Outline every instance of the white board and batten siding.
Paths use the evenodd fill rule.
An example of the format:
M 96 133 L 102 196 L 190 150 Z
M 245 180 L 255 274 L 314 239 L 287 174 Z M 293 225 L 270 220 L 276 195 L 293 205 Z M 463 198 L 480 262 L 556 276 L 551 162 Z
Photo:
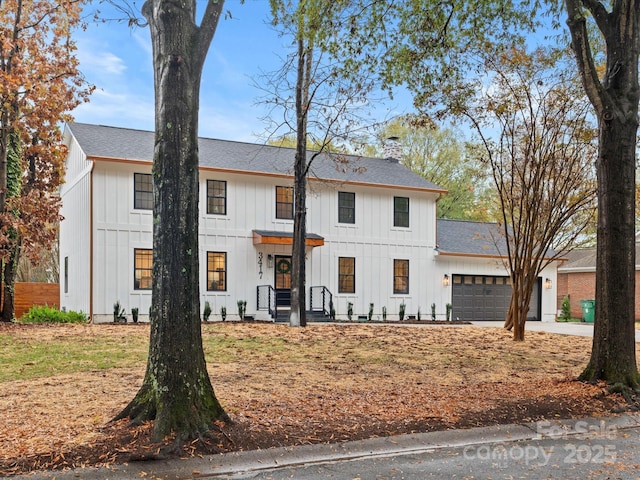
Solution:
M 438 255 L 436 204 L 442 189 L 393 186 L 361 181 L 326 181 L 313 178 L 308 182 L 307 205 L 307 231 L 325 239 L 322 246 L 307 246 L 307 305 L 310 306 L 309 287 L 326 286 L 332 293 L 337 316 L 346 319 L 347 303 L 353 303 L 354 316 L 367 315 L 370 303 L 374 303 L 374 319 L 381 319 L 382 306 L 386 307 L 388 319 L 397 319 L 400 305 L 406 304 L 406 315 L 416 316 L 419 308 L 423 319 L 429 319 L 433 303 L 439 319 L 444 319 L 447 303 L 451 303 L 451 286 L 443 285 L 443 276 L 462 273 L 493 275 L 507 273 L 499 261 Z M 134 208 L 134 174 L 151 172 L 151 162 L 97 156 L 89 160 L 74 137 L 66 130 L 69 148 L 66 183 L 62 187 L 64 221 L 61 225 L 61 306 L 92 313 L 94 322 L 113 321 L 113 302 L 120 301 L 130 319 L 131 308 L 138 307 L 141 321 L 146 320 L 151 301 L 151 290 L 137 290 L 134 285 L 134 249 L 152 249 L 152 211 Z M 291 255 L 291 245 L 265 243 L 254 244 L 254 231 L 293 232 L 293 221 L 276 218 L 276 186 L 293 186 L 292 176 L 285 174 L 269 174 L 203 166 L 200 170 L 199 205 L 200 310 L 208 300 L 213 310 L 212 320 L 219 319 L 220 308 L 225 306 L 229 319 L 237 318 L 237 300 L 247 301 L 247 314 L 265 318 L 266 312 L 257 311 L 257 285 L 275 285 L 275 265 L 268 266 L 267 256 Z M 226 291 L 207 291 L 207 252 L 226 253 Z M 207 214 L 207 180 L 226 181 L 226 215 Z M 340 257 L 355 258 L 355 293 L 338 292 L 338 262 Z M 409 260 L 409 294 L 393 294 L 394 259 Z M 338 192 L 355 193 L 355 223 L 339 223 Z M 409 228 L 393 226 L 395 196 L 409 198 Z M 542 291 L 543 318 L 555 312 L 555 265 L 542 275 L 553 278 L 553 289 Z M 65 257 L 67 262 L 68 289 L 63 288 Z M 229 148 L 243 148 L 247 146 L 230 144 Z
M 61 223 L 59 244 L 60 302 L 60 307 L 90 314 L 90 293 L 89 284 L 91 260 L 90 255 L 90 226 L 91 170 L 93 166 L 93 162 L 87 160 L 86 156 L 69 131 L 65 129 L 65 141 L 68 147 L 65 182 L 61 185 L 60 192 L 62 203 L 60 214 L 64 219 Z

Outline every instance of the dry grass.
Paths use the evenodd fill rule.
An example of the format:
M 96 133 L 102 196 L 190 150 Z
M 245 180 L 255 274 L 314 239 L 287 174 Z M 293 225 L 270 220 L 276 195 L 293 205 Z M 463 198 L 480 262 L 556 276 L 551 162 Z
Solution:
M 220 449 L 240 449 L 286 444 L 344 440 L 372 436 L 564 416 L 600 414 L 610 409 L 612 397 L 605 398 L 602 387 L 573 381 L 588 361 L 591 339 L 528 331 L 525 343 L 513 343 L 511 334 L 500 329 L 450 326 L 314 325 L 301 329 L 254 323 L 222 324 L 203 325 L 203 335 L 208 364 L 216 395 L 237 425 L 229 431 L 234 443 Z M 135 394 L 144 374 L 148 327 L 139 325 L 34 326 L 18 325 L 0 329 L 4 364 L 10 364 L 15 380 L 4 378 L 0 384 L 0 471 L 25 471 L 24 461 L 15 468 L 16 459 L 51 457 L 82 447 L 107 443 L 114 430 L 105 426 Z M 75 352 L 55 362 L 66 361 L 64 369 L 50 367 L 51 374 L 28 372 L 37 365 L 22 365 L 22 372 L 8 359 L 12 348 Z M 78 458 L 73 462 L 95 462 L 99 452 L 92 458 Z M 109 447 L 100 454 L 106 462 L 107 456 Z M 119 444 L 111 446 L 114 450 L 126 448 Z

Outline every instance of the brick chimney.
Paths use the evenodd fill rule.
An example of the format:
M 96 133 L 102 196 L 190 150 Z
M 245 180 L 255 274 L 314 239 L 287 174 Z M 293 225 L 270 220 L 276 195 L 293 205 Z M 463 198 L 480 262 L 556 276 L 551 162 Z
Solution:
M 402 149 L 401 145 L 399 141 L 399 137 L 393 136 L 387 138 L 386 142 L 384 144 L 383 154 L 385 159 L 394 159 L 400 161 L 402 157 Z

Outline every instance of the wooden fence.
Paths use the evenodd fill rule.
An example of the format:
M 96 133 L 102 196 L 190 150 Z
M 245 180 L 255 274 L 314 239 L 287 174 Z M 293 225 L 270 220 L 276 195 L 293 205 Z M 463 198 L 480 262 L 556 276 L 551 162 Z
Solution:
M 15 286 L 15 317 L 19 318 L 30 309 L 33 305 L 40 305 L 59 306 L 60 300 L 60 288 L 58 283 L 45 283 L 17 282 Z

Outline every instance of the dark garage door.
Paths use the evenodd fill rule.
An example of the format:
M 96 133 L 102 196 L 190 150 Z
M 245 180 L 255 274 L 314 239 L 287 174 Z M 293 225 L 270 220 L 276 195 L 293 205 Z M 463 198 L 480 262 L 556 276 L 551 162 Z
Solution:
M 510 278 L 501 276 L 457 275 L 453 274 L 452 304 L 452 316 L 453 320 L 477 321 L 504 321 L 508 310 L 512 288 Z M 534 288 L 527 320 L 540 320 L 540 298 L 539 293 L 540 279 Z

